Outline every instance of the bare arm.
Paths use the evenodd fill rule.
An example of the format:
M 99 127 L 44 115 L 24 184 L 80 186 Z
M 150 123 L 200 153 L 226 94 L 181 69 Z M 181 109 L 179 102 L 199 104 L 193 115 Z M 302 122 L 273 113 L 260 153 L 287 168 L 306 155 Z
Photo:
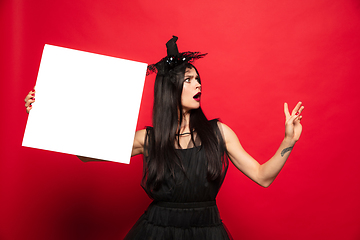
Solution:
M 139 154 L 143 154 L 144 150 L 144 142 L 146 133 L 146 129 L 144 129 L 142 130 L 136 131 L 133 144 L 131 156 L 134 156 Z M 104 160 L 103 160 L 92 158 L 77 156 L 80 160 L 84 162 L 97 161 L 106 161 Z
M 136 131 L 135 135 L 134 140 L 132 151 L 131 157 L 139 154 L 143 154 L 144 152 L 144 145 L 146 133 L 146 129 L 141 129 L 143 130 Z
M 268 187 L 273 182 L 285 163 L 294 145 L 299 139 L 302 131 L 302 127 L 300 121 L 302 117 L 301 114 L 304 108 L 301 102 L 299 102 L 290 115 L 287 104 L 284 105 L 284 110 L 286 119 L 285 126 L 285 137 L 280 146 L 273 157 L 263 164 L 261 165 L 243 149 L 236 135 L 229 127 L 224 124 L 220 123 L 219 124 L 223 131 L 226 146 L 230 159 L 236 167 L 252 180 L 264 187 Z
M 146 129 L 141 129 L 143 130 L 136 131 L 133 144 L 131 156 L 134 156 L 139 154 L 143 154 L 144 150 L 144 142 L 146 133 Z M 106 161 L 104 160 L 103 160 L 92 158 L 85 157 L 81 156 L 77 156 L 80 160 L 84 162 L 99 161 Z

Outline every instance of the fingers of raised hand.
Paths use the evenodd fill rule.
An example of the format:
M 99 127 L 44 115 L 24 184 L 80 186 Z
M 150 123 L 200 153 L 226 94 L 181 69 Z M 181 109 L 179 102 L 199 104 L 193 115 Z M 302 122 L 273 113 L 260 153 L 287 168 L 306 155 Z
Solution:
M 301 106 L 297 113 L 294 115 L 296 115 L 298 120 L 301 120 L 302 118 L 302 114 L 301 116 L 303 109 L 304 111 L 304 106 Z
M 298 113 L 298 114 L 291 118 L 293 118 L 293 123 L 295 126 L 300 125 L 301 125 L 301 121 L 303 117 L 303 116 L 299 114 L 301 114 L 300 109 Z
M 290 113 L 288 108 L 288 104 L 286 103 L 284 103 L 284 111 L 286 118 L 289 118 L 290 117 Z
M 291 113 L 292 117 L 294 115 L 299 115 L 297 114 L 301 108 L 302 104 L 302 102 L 298 102 L 297 104 L 292 111 L 292 115 Z
M 302 102 L 298 102 L 298 103 L 294 108 L 292 111 L 291 116 L 289 112 L 287 103 L 284 104 L 284 110 L 286 118 L 286 122 L 289 124 L 291 124 L 299 122 L 302 118 L 301 114 L 304 109 L 304 106 L 302 106 Z

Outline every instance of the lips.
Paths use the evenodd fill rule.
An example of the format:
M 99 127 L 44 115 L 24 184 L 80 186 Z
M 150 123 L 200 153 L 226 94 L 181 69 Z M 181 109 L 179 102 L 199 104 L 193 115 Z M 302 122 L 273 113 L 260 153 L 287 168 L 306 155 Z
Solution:
M 198 92 L 198 93 L 193 96 L 193 97 L 196 101 L 200 101 L 201 96 L 201 92 Z

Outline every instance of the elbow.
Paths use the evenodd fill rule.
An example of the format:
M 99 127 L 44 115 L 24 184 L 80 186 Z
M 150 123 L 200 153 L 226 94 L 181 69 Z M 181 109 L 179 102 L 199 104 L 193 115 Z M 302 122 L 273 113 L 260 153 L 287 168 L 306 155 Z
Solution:
M 267 188 L 272 184 L 275 179 L 277 175 L 267 174 L 263 171 L 262 171 L 263 169 L 261 165 L 257 173 L 257 180 L 256 182 L 261 186 L 265 188 Z
M 271 184 L 272 183 L 268 183 L 264 184 L 261 184 L 259 185 L 265 188 L 268 188 Z
M 274 179 L 268 179 L 270 180 L 266 180 L 258 181 L 257 183 L 262 187 L 267 188 L 273 183 Z

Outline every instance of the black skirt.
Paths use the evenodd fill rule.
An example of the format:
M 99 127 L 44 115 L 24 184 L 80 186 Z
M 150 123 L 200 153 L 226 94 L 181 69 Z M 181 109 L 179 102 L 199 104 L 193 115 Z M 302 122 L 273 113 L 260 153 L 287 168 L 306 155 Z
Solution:
M 174 202 L 160 202 L 154 201 L 129 232 L 125 238 L 125 240 L 193 240 L 227 240 L 231 238 L 222 222 L 215 201 L 178 203 Z

